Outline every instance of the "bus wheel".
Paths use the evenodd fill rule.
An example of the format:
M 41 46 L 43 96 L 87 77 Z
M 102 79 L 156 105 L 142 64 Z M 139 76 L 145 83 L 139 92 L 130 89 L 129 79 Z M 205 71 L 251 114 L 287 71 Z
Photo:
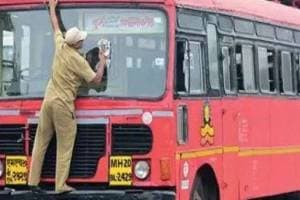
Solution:
M 198 172 L 196 177 L 194 181 L 193 188 L 192 190 L 190 199 L 193 200 L 219 200 L 219 190 L 215 175 L 211 167 L 207 165 L 201 168 Z
M 203 187 L 201 177 L 199 177 L 195 180 L 196 182 L 194 184 L 194 188 L 193 188 L 191 196 L 191 200 L 205 200 L 204 197 Z

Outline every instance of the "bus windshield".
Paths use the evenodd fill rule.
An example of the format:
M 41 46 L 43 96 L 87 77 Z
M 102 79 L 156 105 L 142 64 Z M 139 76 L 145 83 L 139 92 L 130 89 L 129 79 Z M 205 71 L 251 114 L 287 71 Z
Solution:
M 165 90 L 166 80 L 166 40 L 167 36 L 166 31 L 166 17 L 162 11 L 153 9 L 144 9 L 76 8 L 70 9 L 60 9 L 59 14 L 61 21 L 63 33 L 65 31 L 63 27 L 67 29 L 75 26 L 87 32 L 88 36 L 81 51 L 82 56 L 89 57 L 89 61 L 95 61 L 93 50 L 97 49 L 99 40 L 104 39 L 109 40 L 111 45 L 111 60 L 109 66 L 105 71 L 103 82 L 99 85 L 95 85 L 83 84 L 79 91 L 79 96 L 97 96 L 151 98 L 156 98 L 162 95 Z M 4 11 L 0 13 L 0 56 L 1 60 L 0 75 L 0 97 L 43 97 L 47 83 L 51 75 L 51 68 L 53 59 L 54 49 L 53 33 L 51 27 L 47 10 L 27 10 L 25 11 Z M 95 63 L 90 62 L 92 68 L 95 70 Z

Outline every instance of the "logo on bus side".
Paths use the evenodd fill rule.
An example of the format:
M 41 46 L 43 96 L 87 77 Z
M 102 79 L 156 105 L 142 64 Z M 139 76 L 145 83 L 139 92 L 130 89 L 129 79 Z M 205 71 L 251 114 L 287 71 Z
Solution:
M 203 146 L 207 144 L 210 145 L 214 144 L 214 138 L 215 134 L 214 131 L 214 127 L 212 126 L 211 117 L 211 110 L 208 102 L 204 104 L 203 113 L 203 126 L 201 128 L 201 145 Z

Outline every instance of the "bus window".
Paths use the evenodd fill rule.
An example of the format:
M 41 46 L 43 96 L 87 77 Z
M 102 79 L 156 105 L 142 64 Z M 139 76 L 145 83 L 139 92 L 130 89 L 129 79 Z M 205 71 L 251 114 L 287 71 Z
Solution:
M 233 24 L 231 18 L 227 16 L 219 16 L 218 20 L 219 26 L 222 31 L 228 32 L 232 32 L 233 30 Z
M 235 54 L 236 65 L 237 75 L 237 80 L 238 90 L 244 90 L 243 76 L 242 65 L 242 50 L 241 45 L 236 45 Z
M 202 51 L 201 47 L 202 47 L 200 42 L 193 41 L 191 42 L 190 43 L 190 93 L 193 94 L 201 94 L 205 93 L 205 88 L 206 88 L 204 76 L 204 72 L 202 58 Z
M 264 47 L 258 47 L 258 56 L 259 76 L 259 82 L 261 91 L 266 93 L 275 92 L 275 67 L 275 60 L 274 58 L 275 54 L 274 50 L 268 49 Z
M 21 11 L 9 12 L 5 12 L 0 16 L 0 20 L 4 24 L 1 28 L 2 51 L 1 80 L 0 80 L 2 87 L 0 97 L 14 96 L 42 96 L 48 80 L 51 68 L 48 66 L 52 63 L 53 42 L 53 38 L 51 34 L 51 26 L 47 23 L 46 23 L 49 17 L 47 11 L 33 11 L 27 12 Z M 33 17 L 34 18 L 39 20 L 32 21 Z
M 3 39 L 2 40 L 3 49 L 2 52 L 2 59 L 1 78 L 1 94 L 6 95 L 9 93 L 11 82 L 14 78 L 14 65 L 13 60 L 14 54 L 14 50 L 13 46 L 14 36 L 13 32 L 5 30 L 3 30 L 1 34 Z
M 255 79 L 254 68 L 254 61 L 253 46 L 251 45 L 242 45 L 238 44 L 237 46 L 236 44 L 236 55 L 235 57 L 236 61 L 237 79 L 238 87 L 239 91 L 251 92 L 252 93 L 256 91 Z
M 178 17 L 178 26 L 181 28 L 189 29 L 194 30 L 203 30 L 204 28 L 203 23 L 203 19 L 200 13 L 196 14 L 198 15 L 192 14 L 183 13 L 179 12 Z
M 140 98 L 158 98 L 164 94 L 166 84 L 167 58 L 167 26 L 165 14 L 159 10 L 155 9 L 103 8 L 75 8 L 65 9 L 61 8 L 60 11 L 61 20 L 66 28 L 76 26 L 88 33 L 88 37 L 85 41 L 81 53 L 87 54 L 86 58 L 90 57 L 89 55 L 94 55 L 94 49 L 98 47 L 97 43 L 101 39 L 106 39 L 110 41 L 112 46 L 110 67 L 106 69 L 103 82 L 99 85 L 83 85 L 78 96 L 100 96 Z M 53 59 L 54 46 L 53 43 L 53 32 L 49 23 L 49 15 L 47 10 L 32 10 L 28 11 L 2 11 L 0 17 L 0 40 L 3 45 L 0 44 L 0 51 L 3 59 L 0 71 L 0 97 L 14 96 L 31 97 L 42 97 L 51 74 L 51 67 Z M 149 80 L 153 83 L 149 85 Z
M 202 55 L 203 52 L 201 42 L 197 41 L 177 41 L 177 50 L 176 59 L 177 57 L 176 66 L 176 91 L 180 94 L 203 94 L 206 90 L 206 86 L 204 76 L 204 69 Z
M 232 75 L 233 75 L 232 64 L 232 54 L 233 52 L 231 47 L 225 46 L 223 47 L 222 48 L 222 59 L 223 59 L 222 63 L 223 69 L 223 73 L 224 89 L 226 94 L 230 94 L 235 92 L 235 87 Z
M 273 26 L 261 23 L 257 23 L 256 26 L 257 35 L 260 36 L 267 38 L 269 38 L 274 39 L 275 37 L 275 31 Z
M 282 41 L 293 42 L 293 32 L 290 30 L 283 28 L 277 27 L 276 30 L 276 35 L 277 39 Z
M 253 22 L 246 20 L 239 19 L 235 19 L 234 21 L 235 29 L 236 32 L 244 34 L 252 34 L 250 35 L 254 34 L 255 31 Z
M 218 56 L 217 37 L 216 26 L 211 24 L 208 24 L 207 27 L 207 35 L 208 47 L 208 51 L 209 71 L 209 78 L 210 86 L 212 90 L 218 90 L 220 89 L 219 76 Z
M 300 32 L 298 31 L 294 31 L 295 41 L 297 44 L 300 44 Z
M 187 83 L 189 79 L 188 77 L 189 73 L 187 72 L 188 68 L 187 67 L 188 57 L 188 53 L 187 49 L 188 49 L 187 45 L 188 45 L 187 41 L 177 41 L 176 58 L 176 91 L 179 93 L 187 93 L 188 91 L 188 85 Z
M 279 81 L 280 91 L 281 93 L 290 94 L 294 92 L 293 85 L 292 66 L 292 60 L 291 53 L 287 51 L 281 51 L 281 56 L 279 70 Z
M 163 13 L 157 10 L 147 9 L 128 9 L 107 8 L 103 9 L 62 9 L 61 14 L 64 24 L 68 25 L 76 23 L 88 32 L 89 36 L 85 42 L 84 51 L 94 48 L 98 41 L 102 38 L 108 39 L 111 43 L 112 52 L 110 66 L 106 71 L 105 81 L 98 87 L 89 86 L 86 88 L 82 88 L 81 96 L 103 96 L 151 98 L 155 98 L 160 96 L 165 92 L 167 64 L 166 57 L 166 19 Z

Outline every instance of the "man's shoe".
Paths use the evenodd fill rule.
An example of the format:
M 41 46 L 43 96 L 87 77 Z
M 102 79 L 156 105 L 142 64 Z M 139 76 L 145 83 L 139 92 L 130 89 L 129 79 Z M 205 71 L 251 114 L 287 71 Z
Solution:
M 29 189 L 32 193 L 37 194 L 46 194 L 46 191 L 45 191 L 38 186 L 28 186 Z
M 57 190 L 56 193 L 59 194 L 66 194 L 76 190 L 76 189 L 70 186 L 65 184 L 62 188 Z

